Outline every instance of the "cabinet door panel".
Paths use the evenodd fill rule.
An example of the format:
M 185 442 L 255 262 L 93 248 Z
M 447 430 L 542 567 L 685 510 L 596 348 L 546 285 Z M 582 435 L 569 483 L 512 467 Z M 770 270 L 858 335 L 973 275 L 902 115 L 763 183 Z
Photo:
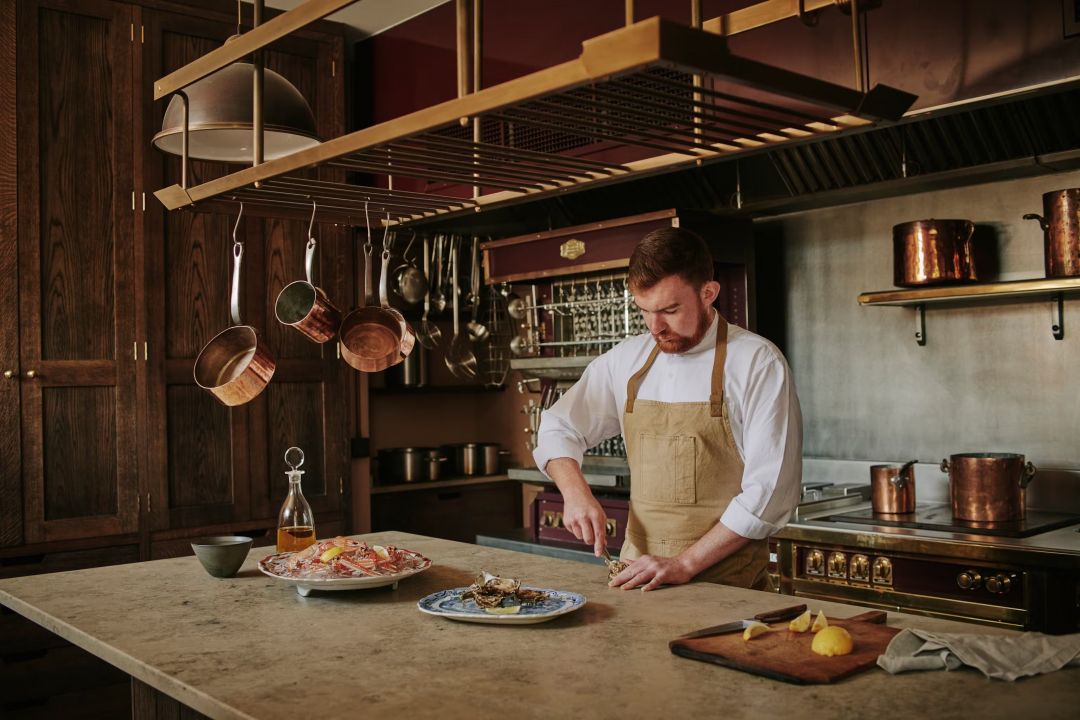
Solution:
M 24 487 L 25 541 L 32 542 L 131 532 L 138 527 L 132 284 L 133 253 L 130 6 L 99 0 L 44 0 L 19 4 L 18 66 L 33 69 L 18 75 L 19 252 L 21 404 Z
M 0 0 L 0 308 L 18 308 L 17 258 L 18 242 L 18 198 L 16 125 L 16 0 Z M 0 313 L 0 547 L 20 544 L 22 540 L 22 471 L 20 435 L 19 353 L 18 314 L 11 311 Z M 14 373 L 9 379 L 1 374 L 7 371 Z

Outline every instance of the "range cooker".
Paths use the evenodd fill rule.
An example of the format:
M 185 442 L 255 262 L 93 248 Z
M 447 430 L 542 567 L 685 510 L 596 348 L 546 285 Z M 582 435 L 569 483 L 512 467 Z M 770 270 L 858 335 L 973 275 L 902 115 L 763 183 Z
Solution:
M 801 504 L 796 519 L 773 538 L 779 592 L 810 598 L 844 601 L 867 606 L 1051 633 L 1064 633 L 1080 631 L 1080 515 L 1029 510 L 1025 520 L 1011 523 L 974 523 L 954 520 L 948 505 L 919 505 L 911 515 L 876 515 L 862 497 L 848 497 Z

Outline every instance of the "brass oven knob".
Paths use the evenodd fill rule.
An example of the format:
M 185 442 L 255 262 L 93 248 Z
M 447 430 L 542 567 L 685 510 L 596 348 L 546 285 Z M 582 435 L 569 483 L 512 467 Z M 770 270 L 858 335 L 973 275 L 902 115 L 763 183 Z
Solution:
M 977 589 L 981 586 L 982 580 L 981 576 L 976 570 L 969 570 L 960 573 L 957 577 L 957 583 L 960 588 L 966 590 L 973 590 Z
M 615 537 L 617 532 L 617 521 L 613 519 L 607 518 L 605 525 L 605 529 L 607 537 Z
M 559 512 L 555 514 L 554 523 L 554 527 L 559 528 L 563 528 L 563 513 Z
M 828 567 L 828 576 L 834 578 L 847 578 L 847 558 L 845 554 L 841 552 L 834 552 L 829 556 Z
M 857 554 L 851 557 L 850 574 L 850 578 L 854 580 L 868 581 L 870 572 L 870 565 L 869 558 L 865 555 Z
M 1005 595 L 1011 590 L 1011 578 L 1003 574 L 997 574 L 986 579 L 986 589 L 993 594 Z
M 820 550 L 812 550 L 806 554 L 805 567 L 805 574 L 820 576 L 824 574 L 824 566 L 825 562 L 824 553 Z
M 554 523 L 554 513 L 546 510 L 543 514 L 541 521 L 541 524 L 546 527 L 552 527 Z
M 876 557 L 873 562 L 872 571 L 873 575 L 872 580 L 874 584 L 893 585 L 892 565 L 890 559 L 885 557 Z

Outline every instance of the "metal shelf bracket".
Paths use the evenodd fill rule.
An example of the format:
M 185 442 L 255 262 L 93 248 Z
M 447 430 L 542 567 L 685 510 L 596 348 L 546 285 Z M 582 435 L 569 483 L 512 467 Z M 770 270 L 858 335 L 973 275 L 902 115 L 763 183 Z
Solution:
M 926 346 L 926 332 L 925 311 L 926 307 L 925 303 L 921 303 L 914 306 L 915 314 L 915 338 L 918 346 Z
M 1052 310 L 1053 322 L 1051 326 L 1052 334 L 1055 340 L 1060 340 L 1064 339 L 1064 293 L 1056 293 L 1052 298 Z

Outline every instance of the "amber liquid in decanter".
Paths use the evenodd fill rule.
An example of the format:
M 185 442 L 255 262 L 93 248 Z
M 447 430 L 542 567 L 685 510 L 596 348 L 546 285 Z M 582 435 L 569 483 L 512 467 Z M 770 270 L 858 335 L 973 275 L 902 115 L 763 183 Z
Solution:
M 316 542 L 315 532 L 313 526 L 290 526 L 288 527 L 279 527 L 277 533 L 277 552 L 293 552 L 303 550 Z

